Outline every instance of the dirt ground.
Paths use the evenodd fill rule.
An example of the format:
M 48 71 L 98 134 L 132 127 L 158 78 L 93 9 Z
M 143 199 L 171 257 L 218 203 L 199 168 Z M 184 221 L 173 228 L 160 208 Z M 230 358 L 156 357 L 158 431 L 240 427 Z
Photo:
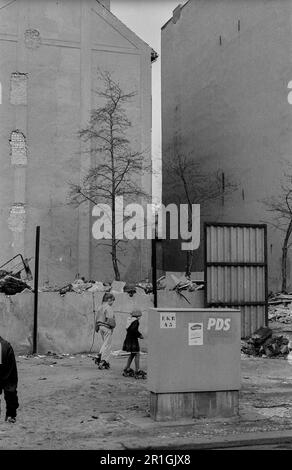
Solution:
M 201 419 L 177 422 L 163 423 L 154 422 L 149 416 L 149 393 L 147 389 L 147 381 L 123 377 L 121 373 L 127 359 L 117 356 L 111 358 L 111 370 L 98 370 L 91 358 L 87 354 L 72 356 L 43 356 L 17 357 L 19 376 L 19 395 L 20 405 L 17 424 L 4 423 L 4 402 L 2 397 L 2 413 L 0 423 L 0 449 L 92 449 L 115 450 L 168 445 L 173 442 L 187 444 L 203 437 L 209 439 L 249 432 L 292 430 L 292 364 L 286 359 L 274 359 L 242 357 L 241 365 L 242 375 L 242 388 L 240 392 L 240 416 L 235 418 L 210 420 Z M 147 355 L 142 355 L 141 366 L 146 371 L 147 363 Z

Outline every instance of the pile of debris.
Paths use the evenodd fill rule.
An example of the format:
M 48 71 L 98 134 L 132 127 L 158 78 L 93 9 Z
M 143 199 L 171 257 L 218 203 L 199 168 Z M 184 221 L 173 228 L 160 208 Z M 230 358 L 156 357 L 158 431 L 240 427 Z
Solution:
M 248 355 L 264 357 L 286 357 L 289 353 L 290 349 L 289 340 L 287 337 L 280 335 L 274 335 L 271 329 L 267 327 L 261 327 L 249 338 L 241 342 L 241 350 L 244 354 Z
M 147 294 L 152 293 L 153 289 L 151 283 L 149 283 L 148 279 L 137 284 L 133 283 L 128 283 L 121 281 L 114 281 L 111 283 L 96 281 L 87 281 L 83 278 L 80 279 L 76 279 L 73 283 L 71 283 L 65 286 L 60 289 L 55 289 L 61 294 L 59 295 L 64 295 L 68 292 L 72 292 L 81 293 L 85 291 L 92 292 L 104 292 L 121 293 L 125 292 L 132 296 L 136 293 L 140 293 Z
M 202 282 L 201 284 L 193 281 L 187 278 L 179 280 L 179 281 L 172 290 L 174 290 L 178 292 L 178 293 L 183 290 L 186 290 L 190 292 L 193 292 L 197 290 L 203 289 L 204 285 Z
M 111 290 L 111 285 L 109 284 L 96 281 L 86 281 L 84 277 L 80 279 L 76 279 L 73 283 L 70 283 L 66 285 L 60 289 L 57 289 L 61 296 L 66 294 L 68 292 L 83 293 L 84 291 L 95 292 L 107 292 Z
M 167 279 L 166 286 L 170 290 L 178 292 L 176 293 L 181 293 L 181 291 L 187 291 L 192 292 L 203 289 L 204 287 L 204 281 L 202 280 L 193 280 L 185 275 L 181 275 L 180 278 L 173 274 L 170 274 Z
M 77 279 L 73 282 L 61 287 L 56 286 L 51 286 L 47 284 L 40 288 L 40 291 L 47 292 L 49 291 L 54 292 L 59 292 L 62 297 L 64 295 L 68 292 L 82 293 L 86 291 L 89 292 L 100 292 L 127 293 L 131 298 L 134 294 L 147 295 L 153 293 L 153 284 L 147 278 L 137 283 L 128 283 L 121 281 L 113 281 L 110 283 L 91 280 L 88 281 L 83 277 Z M 204 281 L 194 281 L 184 276 L 176 277 L 173 273 L 168 276 L 164 275 L 157 279 L 157 290 L 168 290 L 175 291 L 182 296 L 182 291 L 188 291 L 192 292 L 204 288 Z
M 128 283 L 121 281 L 113 281 L 110 283 L 91 280 L 87 281 L 84 277 L 77 279 L 73 282 L 61 287 L 55 285 L 51 286 L 47 284 L 40 288 L 40 291 L 47 292 L 59 292 L 61 296 L 65 295 L 68 292 L 82 293 L 86 291 L 89 292 L 106 292 L 121 293 L 125 292 L 132 296 L 136 293 L 145 295 L 146 294 L 151 294 L 153 291 L 153 286 L 151 282 L 147 278 L 139 283 Z M 165 277 L 165 276 L 157 280 L 157 289 L 165 288 L 161 283 Z
M 29 259 L 25 258 L 20 254 L 18 254 L 0 266 L 0 292 L 9 295 L 14 295 L 21 292 L 26 289 L 31 290 L 31 286 L 25 281 L 32 281 L 32 275 L 28 263 Z
M 31 289 L 31 287 L 24 281 L 19 278 L 13 276 L 8 274 L 4 274 L 1 271 L 0 276 L 0 292 L 5 294 L 8 295 L 14 295 L 21 292 L 26 289 L 32 290 Z
M 277 294 L 270 294 L 268 301 L 268 316 L 270 321 L 274 321 L 282 323 L 292 323 L 292 294 L 275 293 Z

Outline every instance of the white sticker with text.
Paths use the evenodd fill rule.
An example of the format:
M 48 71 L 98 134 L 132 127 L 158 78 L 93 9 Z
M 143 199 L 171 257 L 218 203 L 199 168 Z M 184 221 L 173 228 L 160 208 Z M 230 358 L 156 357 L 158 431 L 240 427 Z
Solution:
M 189 326 L 188 331 L 188 344 L 191 345 L 203 345 L 203 323 L 189 323 L 188 326 Z

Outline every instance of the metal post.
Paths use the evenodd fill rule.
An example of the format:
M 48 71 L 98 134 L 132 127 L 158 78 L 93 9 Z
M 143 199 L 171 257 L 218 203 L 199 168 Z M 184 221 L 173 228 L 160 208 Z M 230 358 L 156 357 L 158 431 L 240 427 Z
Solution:
M 34 315 L 33 336 L 33 354 L 37 354 L 37 331 L 38 309 L 38 287 L 39 265 L 39 253 L 40 231 L 40 226 L 36 226 L 36 234 L 35 255 L 35 263 L 34 284 Z
M 154 308 L 158 307 L 157 306 L 157 270 L 156 251 L 157 231 L 157 216 L 155 216 L 155 231 L 154 236 L 152 239 L 152 282 L 153 288 L 154 304 Z

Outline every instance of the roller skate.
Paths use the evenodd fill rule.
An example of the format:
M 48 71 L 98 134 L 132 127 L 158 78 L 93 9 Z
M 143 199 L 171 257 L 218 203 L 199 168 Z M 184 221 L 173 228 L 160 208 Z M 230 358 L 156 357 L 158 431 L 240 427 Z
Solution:
M 122 375 L 125 377 L 134 377 L 134 370 L 130 368 L 128 369 L 125 368 Z
M 101 360 L 101 354 L 99 354 L 94 358 L 93 359 L 95 364 L 98 365 L 100 364 Z
M 9 423 L 13 423 L 12 424 L 16 423 L 16 417 L 6 416 L 5 421 Z
M 107 361 L 103 360 L 102 360 L 99 365 L 98 368 L 101 369 L 108 369 L 110 368 L 110 364 Z
M 144 371 L 140 370 L 136 372 L 135 373 L 134 375 L 135 379 L 146 379 L 147 375 L 148 374 Z

